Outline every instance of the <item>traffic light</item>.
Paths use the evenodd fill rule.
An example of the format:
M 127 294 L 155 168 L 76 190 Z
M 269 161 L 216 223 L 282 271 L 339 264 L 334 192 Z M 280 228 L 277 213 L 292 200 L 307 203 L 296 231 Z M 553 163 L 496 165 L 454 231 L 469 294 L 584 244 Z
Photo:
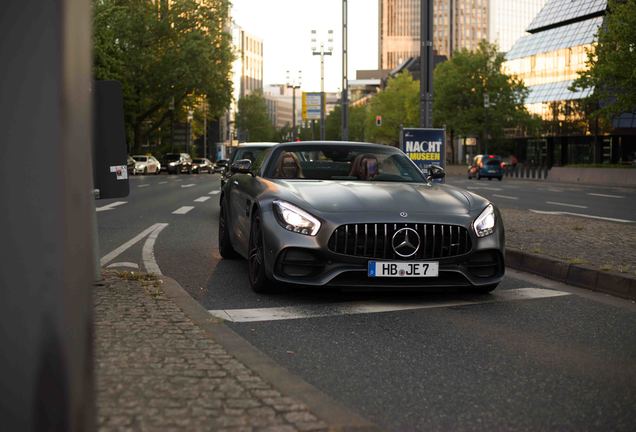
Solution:
M 376 117 L 375 122 L 376 126 L 380 127 L 382 124 L 382 116 L 380 115 L 376 115 Z

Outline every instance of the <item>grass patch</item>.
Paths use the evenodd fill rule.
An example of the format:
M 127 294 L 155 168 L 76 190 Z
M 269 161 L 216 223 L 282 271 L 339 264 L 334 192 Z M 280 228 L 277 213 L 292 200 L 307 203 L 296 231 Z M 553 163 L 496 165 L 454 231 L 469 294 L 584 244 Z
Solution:
M 154 298 L 159 297 L 163 292 L 160 287 L 163 282 L 157 275 L 150 273 L 137 272 L 129 271 L 119 271 L 115 273 L 117 277 L 124 280 L 131 281 L 140 282 L 146 293 Z
M 566 260 L 569 264 L 578 265 L 578 264 L 582 264 L 586 263 L 586 261 L 582 259 L 578 258 L 570 258 Z
M 575 231 L 582 231 L 584 228 L 580 226 L 574 226 L 572 229 Z

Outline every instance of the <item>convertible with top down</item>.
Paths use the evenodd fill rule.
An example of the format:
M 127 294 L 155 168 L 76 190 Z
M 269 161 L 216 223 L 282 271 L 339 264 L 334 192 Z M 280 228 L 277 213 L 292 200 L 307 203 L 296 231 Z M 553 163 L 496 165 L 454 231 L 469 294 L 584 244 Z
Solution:
M 432 166 L 425 174 L 398 148 L 375 144 L 340 142 L 296 142 L 273 145 L 257 160 L 242 159 L 233 161 L 220 197 L 219 248 L 223 258 L 243 257 L 247 259 L 250 286 L 257 292 L 268 292 L 281 283 L 300 285 L 369 288 L 432 288 L 463 287 L 479 293 L 491 292 L 504 276 L 504 229 L 498 209 L 485 198 L 465 190 L 433 181 L 444 177 L 443 168 Z

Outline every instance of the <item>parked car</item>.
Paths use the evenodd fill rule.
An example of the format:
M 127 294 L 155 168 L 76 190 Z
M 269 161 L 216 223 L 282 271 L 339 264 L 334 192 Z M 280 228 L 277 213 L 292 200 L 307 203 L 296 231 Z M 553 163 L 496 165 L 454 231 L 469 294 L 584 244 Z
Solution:
M 468 169 L 468 179 L 475 177 L 479 180 L 483 177 L 490 179 L 496 178 L 500 181 L 502 180 L 504 173 L 504 165 L 501 158 L 496 155 L 488 154 L 490 155 L 478 155 L 473 158 L 473 162 Z
M 229 163 L 228 159 L 220 159 L 215 162 L 214 167 L 214 172 L 217 173 L 223 173 L 227 170 L 228 164 Z
M 199 173 L 206 172 L 210 174 L 214 172 L 212 163 L 209 159 L 205 158 L 195 158 L 192 162 L 192 173 Z
M 231 165 L 232 181 L 227 181 L 221 192 L 219 225 L 219 250 L 223 258 L 241 256 L 247 259 L 249 283 L 254 291 L 265 293 L 281 283 L 321 287 L 328 286 L 363 288 L 380 287 L 393 289 L 462 287 L 475 292 L 486 293 L 494 290 L 504 275 L 504 229 L 498 209 L 485 198 L 456 187 L 431 181 L 446 176 L 442 167 L 432 167 L 427 176 L 398 148 L 375 144 L 337 142 L 282 143 L 271 148 L 261 160 L 237 159 Z
M 135 163 L 133 170 L 133 174 L 159 174 L 160 172 L 161 166 L 158 160 L 152 156 L 146 155 L 135 155 L 131 157 L 134 159 Z
M 279 143 L 271 142 L 254 142 L 252 143 L 245 143 L 239 144 L 239 146 L 235 148 L 228 162 L 228 168 L 223 173 L 221 180 L 221 187 L 224 185 L 227 179 L 232 176 L 231 166 L 236 160 L 247 159 L 254 163 L 259 160 L 262 160 L 266 151 Z
M 163 162 L 166 167 L 166 171 L 170 174 L 188 173 L 189 175 L 192 171 L 192 159 L 190 155 L 186 153 L 168 153 L 164 155 L 164 162 Z

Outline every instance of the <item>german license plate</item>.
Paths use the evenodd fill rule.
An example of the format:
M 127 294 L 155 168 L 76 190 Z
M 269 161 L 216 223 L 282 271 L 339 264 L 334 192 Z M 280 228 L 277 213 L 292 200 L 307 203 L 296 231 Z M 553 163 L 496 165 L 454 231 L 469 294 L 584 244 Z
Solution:
M 368 261 L 368 277 L 437 277 L 439 270 L 439 262 L 425 262 L 421 261 L 415 262 L 393 261 Z

